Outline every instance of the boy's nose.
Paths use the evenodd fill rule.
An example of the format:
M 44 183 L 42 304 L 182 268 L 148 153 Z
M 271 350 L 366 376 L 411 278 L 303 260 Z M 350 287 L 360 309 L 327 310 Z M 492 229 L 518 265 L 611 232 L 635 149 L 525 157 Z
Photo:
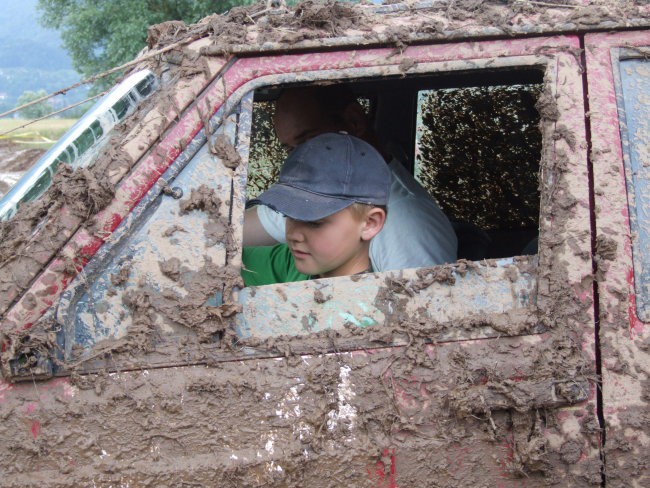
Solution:
M 286 225 L 286 238 L 288 242 L 300 242 L 304 240 L 303 232 L 302 234 L 301 229 L 301 225 L 300 223 L 289 218 L 287 218 Z

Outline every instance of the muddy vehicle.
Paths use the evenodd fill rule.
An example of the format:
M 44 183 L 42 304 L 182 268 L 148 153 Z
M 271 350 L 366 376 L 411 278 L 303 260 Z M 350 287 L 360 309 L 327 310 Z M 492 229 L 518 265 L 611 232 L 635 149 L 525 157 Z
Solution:
M 2 337 L 0 396 L 0 486 L 139 486 L 418 487 L 649 486 L 650 262 L 648 204 L 650 6 L 644 1 L 434 1 L 383 5 L 305 2 L 290 10 L 258 5 L 207 18 L 195 25 L 172 22 L 150 27 L 148 43 L 132 70 L 154 74 L 149 94 L 96 144 L 87 145 L 83 161 L 60 161 L 41 195 L 19 203 L 0 229 L 0 330 Z M 457 223 L 459 261 L 445 265 L 245 288 L 240 277 L 244 208 L 256 182 L 266 179 L 268 149 L 274 147 L 267 111 L 284 87 L 344 83 L 363 101 L 377 133 L 405 153 L 406 164 Z M 500 99 L 498 115 L 488 102 Z

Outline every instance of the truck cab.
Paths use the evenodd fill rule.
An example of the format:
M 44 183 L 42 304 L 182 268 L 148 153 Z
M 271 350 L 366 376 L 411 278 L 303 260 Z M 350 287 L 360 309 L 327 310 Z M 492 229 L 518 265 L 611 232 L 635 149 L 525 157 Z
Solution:
M 0 399 L 4 486 L 340 486 L 646 486 L 649 474 L 642 468 L 650 450 L 647 396 L 644 392 L 650 367 L 648 317 L 647 162 L 649 7 L 640 3 L 574 1 L 555 5 L 433 2 L 382 5 L 306 4 L 291 9 L 267 10 L 259 5 L 208 18 L 194 26 L 163 24 L 151 29 L 149 46 L 134 71 L 152 74 L 147 95 L 85 155 L 81 167 L 64 161 L 41 196 L 21 203 L 0 229 L 0 331 L 2 339 Z M 380 140 L 435 199 L 452 222 L 458 242 L 458 261 L 425 267 L 245 288 L 240 278 L 245 204 L 274 180 L 286 154 L 275 138 L 271 121 L 274 100 L 293 87 L 344 84 L 355 93 Z

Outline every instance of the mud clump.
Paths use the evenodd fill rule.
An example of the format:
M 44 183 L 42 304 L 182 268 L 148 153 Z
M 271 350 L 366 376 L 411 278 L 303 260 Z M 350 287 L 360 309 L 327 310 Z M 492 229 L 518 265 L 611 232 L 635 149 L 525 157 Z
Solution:
M 197 188 L 193 188 L 191 191 L 190 197 L 180 202 L 179 208 L 181 215 L 185 214 L 191 211 L 200 210 L 205 212 L 214 217 L 220 217 L 219 210 L 221 203 L 221 201 L 214 190 L 205 185 L 201 185 Z
M 112 285 L 116 287 L 125 284 L 128 280 L 130 275 L 132 263 L 130 262 L 121 267 L 118 273 L 111 274 L 110 280 Z
M 0 222 L 0 312 L 3 312 L 32 278 L 60 247 L 82 222 L 87 222 L 92 225 L 90 218 L 110 203 L 114 195 L 113 185 L 105 179 L 98 178 L 93 172 L 85 168 L 73 170 L 68 165 L 60 165 L 51 186 L 40 199 L 23 205 L 18 213 L 11 220 Z
M 234 146 L 230 142 L 229 138 L 225 134 L 220 134 L 216 136 L 214 144 L 209 145 L 211 152 L 221 159 L 223 164 L 230 169 L 235 169 L 242 163 L 241 156 Z
M 174 281 L 178 281 L 181 273 L 181 263 L 178 258 L 174 257 L 159 263 L 160 268 L 162 273 Z
M 227 216 L 222 216 L 220 211 L 221 201 L 214 190 L 204 185 L 202 185 L 197 188 L 191 190 L 191 194 L 189 198 L 181 201 L 179 207 L 181 215 L 191 211 L 200 210 L 207 213 L 208 219 L 204 226 L 205 232 L 205 237 L 209 246 L 219 243 L 224 244 L 229 257 L 234 256 L 238 251 L 238 247 L 233 235 L 233 231 Z
M 56 339 L 56 329 L 51 321 L 43 321 L 29 330 L 23 330 L 0 335 L 0 344 L 4 345 L 0 356 L 0 372 L 5 379 L 11 377 L 17 380 L 23 380 L 46 379 L 52 376 L 52 358 L 57 356 L 58 347 Z

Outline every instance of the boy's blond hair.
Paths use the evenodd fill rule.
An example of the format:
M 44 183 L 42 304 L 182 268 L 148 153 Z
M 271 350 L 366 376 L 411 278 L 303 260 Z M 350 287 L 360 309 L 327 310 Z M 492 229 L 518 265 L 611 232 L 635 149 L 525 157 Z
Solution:
M 370 209 L 375 208 L 381 208 L 387 216 L 387 206 L 383 205 L 371 205 L 360 203 L 354 203 L 348 207 L 350 210 L 353 216 L 357 220 L 362 220 L 367 214 Z

